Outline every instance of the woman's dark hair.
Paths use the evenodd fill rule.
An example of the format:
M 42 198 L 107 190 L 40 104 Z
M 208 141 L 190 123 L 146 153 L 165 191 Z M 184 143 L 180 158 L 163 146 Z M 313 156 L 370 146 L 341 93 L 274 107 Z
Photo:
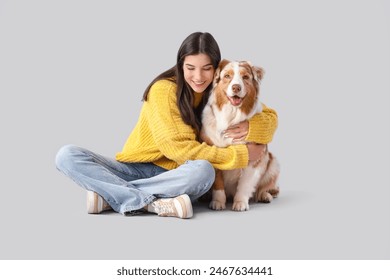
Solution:
M 207 101 L 212 85 L 211 83 L 205 91 L 201 103 L 195 112 L 193 108 L 193 89 L 185 82 L 183 67 L 185 57 L 189 55 L 205 54 L 209 56 L 214 69 L 216 69 L 221 59 L 220 49 L 214 37 L 209 33 L 196 32 L 191 34 L 184 40 L 179 49 L 177 55 L 177 60 L 176 65 L 157 76 L 148 86 L 145 91 L 142 100 L 147 101 L 148 94 L 150 89 L 155 82 L 165 79 L 176 82 L 177 86 L 177 102 L 182 119 L 186 124 L 191 125 L 198 133 L 202 125 L 201 124 L 200 115 L 203 108 Z

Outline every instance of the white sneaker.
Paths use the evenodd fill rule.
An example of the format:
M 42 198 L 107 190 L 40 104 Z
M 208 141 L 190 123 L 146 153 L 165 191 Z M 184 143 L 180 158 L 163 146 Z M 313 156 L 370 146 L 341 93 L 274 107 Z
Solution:
M 149 211 L 156 213 L 160 216 L 169 217 L 187 218 L 191 218 L 193 215 L 193 211 L 191 201 L 187 194 L 184 194 L 174 198 L 163 198 L 155 200 L 148 208 Z
M 87 191 L 87 210 L 88 214 L 98 214 L 104 211 L 111 210 L 112 210 L 111 206 L 98 194 L 92 191 Z

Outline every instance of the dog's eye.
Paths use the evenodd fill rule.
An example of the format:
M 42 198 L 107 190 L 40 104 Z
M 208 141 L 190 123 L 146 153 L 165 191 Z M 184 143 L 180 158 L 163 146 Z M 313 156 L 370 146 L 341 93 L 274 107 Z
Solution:
M 249 75 L 245 75 L 242 77 L 245 81 L 246 80 L 250 79 L 250 76 Z
M 230 79 L 230 75 L 229 74 L 225 74 L 224 77 L 224 78 L 229 79 Z

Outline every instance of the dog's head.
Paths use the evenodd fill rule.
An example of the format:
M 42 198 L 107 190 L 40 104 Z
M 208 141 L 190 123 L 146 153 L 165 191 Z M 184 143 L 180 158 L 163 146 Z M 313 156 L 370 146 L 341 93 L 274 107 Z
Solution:
M 219 103 L 228 101 L 231 105 L 240 107 L 241 106 L 246 106 L 253 105 L 259 97 L 259 81 L 263 78 L 264 72 L 262 68 L 254 66 L 248 61 L 234 61 L 222 60 L 216 70 L 213 83 L 215 93 L 222 96 L 216 97 L 219 99 Z

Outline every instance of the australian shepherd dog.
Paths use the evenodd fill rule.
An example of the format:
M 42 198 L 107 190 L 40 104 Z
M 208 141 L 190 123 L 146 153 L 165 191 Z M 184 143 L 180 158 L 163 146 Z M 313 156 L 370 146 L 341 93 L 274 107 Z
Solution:
M 210 94 L 208 102 L 203 111 L 202 116 L 202 127 L 200 135 L 201 139 L 210 145 L 214 145 L 220 147 L 226 147 L 233 144 L 232 139 L 224 137 L 224 131 L 229 127 L 249 119 L 262 111 L 262 106 L 259 99 L 260 95 L 260 81 L 263 77 L 264 71 L 262 68 L 254 66 L 248 61 L 234 61 L 222 60 L 219 65 L 216 71 L 213 83 L 213 88 Z M 232 209 L 236 211 L 244 211 L 249 210 L 249 201 L 260 202 L 271 202 L 273 198 L 278 195 L 279 189 L 277 181 L 280 171 L 278 160 L 268 151 L 267 145 L 265 145 L 265 152 L 263 157 L 258 161 L 249 163 L 246 168 L 230 170 L 216 170 L 216 178 L 211 190 L 212 194 L 212 198 L 209 207 L 215 210 L 221 210 L 226 208 L 226 202 L 227 198 L 233 198 L 233 202 Z

